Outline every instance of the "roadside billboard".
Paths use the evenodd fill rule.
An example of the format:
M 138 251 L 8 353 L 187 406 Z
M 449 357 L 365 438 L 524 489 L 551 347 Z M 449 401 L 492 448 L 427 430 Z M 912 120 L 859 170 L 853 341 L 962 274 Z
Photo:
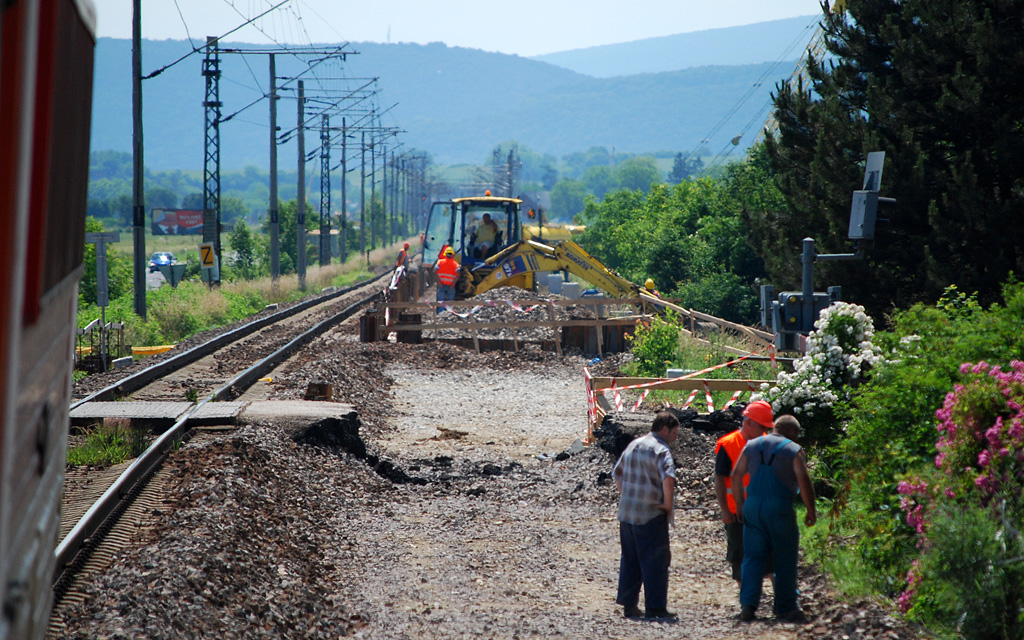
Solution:
M 152 219 L 151 226 L 152 235 L 201 235 L 203 230 L 203 211 L 199 210 L 165 209 L 154 208 L 151 212 Z

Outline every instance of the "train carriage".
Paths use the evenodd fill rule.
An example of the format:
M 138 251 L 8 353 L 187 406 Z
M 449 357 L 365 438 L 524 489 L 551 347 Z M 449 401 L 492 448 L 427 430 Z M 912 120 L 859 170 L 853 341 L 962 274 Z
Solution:
M 2 415 L 0 446 L 0 638 L 45 638 L 52 599 L 52 580 L 68 429 L 78 282 L 82 272 L 95 35 L 95 12 L 88 0 L 5 0 L 0 11 L 0 375 Z

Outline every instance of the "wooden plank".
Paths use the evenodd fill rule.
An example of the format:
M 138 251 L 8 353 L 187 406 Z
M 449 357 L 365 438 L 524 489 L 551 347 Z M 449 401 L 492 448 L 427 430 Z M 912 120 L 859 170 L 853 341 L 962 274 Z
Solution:
M 585 326 L 594 326 L 599 322 L 606 325 L 623 326 L 635 326 L 635 319 L 619 319 L 604 319 L 599 321 L 594 319 L 576 320 L 492 322 L 484 323 L 447 323 L 404 325 L 395 325 L 389 327 L 389 331 L 410 330 L 421 330 L 462 329 L 466 330 L 479 329 L 525 328 L 548 327 Z
M 611 381 L 615 381 L 615 386 L 620 388 L 633 385 L 664 381 L 664 383 L 653 388 L 667 390 L 683 390 L 704 389 L 705 382 L 711 391 L 724 391 L 749 390 L 752 383 L 757 391 L 762 383 L 773 384 L 772 380 L 715 379 L 693 378 L 676 378 L 672 379 L 637 377 L 593 377 L 592 383 L 594 391 L 613 387 Z

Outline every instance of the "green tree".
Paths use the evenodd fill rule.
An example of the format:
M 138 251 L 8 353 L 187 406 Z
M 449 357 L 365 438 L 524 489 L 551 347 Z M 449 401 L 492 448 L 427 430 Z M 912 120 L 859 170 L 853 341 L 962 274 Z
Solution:
M 245 203 L 241 198 L 232 196 L 226 196 L 221 198 L 220 204 L 221 206 L 221 219 L 223 223 L 233 223 L 237 220 L 243 219 L 248 215 L 249 210 Z
M 570 219 L 583 211 L 586 202 L 587 190 L 583 182 L 577 180 L 563 179 L 558 182 L 551 191 L 551 211 L 548 216 L 552 219 Z
M 618 165 L 615 169 L 615 175 L 621 188 L 631 190 L 638 190 L 646 192 L 651 189 L 651 185 L 661 181 L 661 175 L 653 157 L 647 156 L 638 156 L 626 160 Z
M 297 261 L 297 200 L 290 200 L 279 203 L 279 227 L 280 267 L 282 274 L 295 272 Z M 317 221 L 308 202 L 306 204 L 305 228 L 307 232 L 317 229 Z M 316 249 L 308 240 L 307 235 L 306 252 L 306 265 L 312 264 L 316 256 Z M 269 216 L 263 220 L 263 231 L 269 244 Z M 266 258 L 269 262 L 269 251 Z
M 589 167 L 583 174 L 582 181 L 586 186 L 590 193 L 599 199 L 604 197 L 607 192 L 618 188 L 618 181 L 612 168 L 607 166 L 600 165 Z
M 668 177 L 668 181 L 673 184 L 677 184 L 701 171 L 703 167 L 703 161 L 699 158 L 688 153 L 678 152 L 675 156 L 672 169 Z
M 172 209 L 177 208 L 178 198 L 176 194 L 170 190 L 159 186 L 151 186 L 146 188 L 145 198 L 147 211 L 154 208 L 161 208 Z
M 243 279 L 251 279 L 257 275 L 257 269 L 255 253 L 256 247 L 251 233 L 245 221 L 240 219 L 236 222 L 232 231 L 229 236 L 229 243 L 235 255 L 232 266 Z
M 1017 220 L 1024 205 L 1024 104 L 1017 95 L 1024 78 L 1024 59 L 1019 54 L 1019 43 L 1024 35 L 1024 4 L 1002 0 L 970 0 L 940 4 L 926 0 L 849 0 L 845 11 L 826 15 L 823 21 L 829 60 L 808 60 L 811 86 L 780 86 L 774 100 L 780 132 L 765 143 L 790 209 L 776 220 L 760 219 L 761 226 L 779 225 L 778 237 L 762 228 L 762 252 L 792 251 L 804 235 L 816 238 L 819 253 L 850 250 L 846 237 L 851 191 L 861 186 L 865 153 L 879 149 L 887 152 L 882 191 L 899 199 L 898 209 L 878 231 L 874 247 L 864 262 L 822 264 L 822 281 L 842 282 L 845 294 L 877 312 L 937 298 L 945 286 L 955 282 L 962 290 L 978 291 L 982 302 L 995 300 L 1008 273 L 1024 271 L 1024 229 Z
M 733 194 L 731 184 L 723 180 L 702 179 L 682 183 L 674 187 L 655 185 L 648 194 L 624 190 L 608 193 L 601 203 L 589 202 L 581 218 L 588 228 L 580 239 L 581 246 L 632 282 L 642 282 L 648 277 L 653 278 L 659 289 L 681 299 L 684 305 L 732 320 L 748 323 L 755 321 L 757 308 L 756 279 L 763 276 L 763 266 L 745 242 L 739 204 Z

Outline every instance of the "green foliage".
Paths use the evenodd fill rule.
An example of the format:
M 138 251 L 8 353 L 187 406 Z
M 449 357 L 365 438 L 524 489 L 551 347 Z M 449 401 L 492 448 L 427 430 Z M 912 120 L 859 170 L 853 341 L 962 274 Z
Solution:
M 564 179 L 557 182 L 554 186 L 551 193 L 551 211 L 549 215 L 553 219 L 570 219 L 583 211 L 586 203 L 587 189 L 583 182 L 578 180 Z
M 680 328 L 677 317 L 670 313 L 664 320 L 655 316 L 649 324 L 639 323 L 636 328 L 635 333 L 629 338 L 632 344 L 631 350 L 636 367 L 635 371 L 638 376 L 662 377 L 666 369 L 672 365 L 676 358 L 679 346 Z
M 746 245 L 737 203 L 730 193 L 730 183 L 725 180 L 702 179 L 682 183 L 673 187 L 655 186 L 646 195 L 638 191 L 619 191 L 608 193 L 602 202 L 590 202 L 579 220 L 588 226 L 578 242 L 589 252 L 631 281 L 642 282 L 651 276 L 659 289 L 681 299 L 684 305 L 737 322 L 753 323 L 758 307 L 754 283 L 763 272 L 757 259 Z
M 238 220 L 229 236 L 229 243 L 235 255 L 231 266 L 242 279 L 251 279 L 258 275 L 255 251 L 255 243 L 248 227 L 243 220 Z
M 291 200 L 279 204 L 279 228 L 280 268 L 282 274 L 295 273 L 297 262 L 297 200 Z M 317 219 L 313 212 L 311 205 L 307 201 L 304 226 L 307 232 L 318 229 Z M 313 264 L 316 256 L 316 249 L 307 241 L 306 252 L 306 265 Z M 270 225 L 269 218 L 265 218 L 263 222 L 263 234 L 269 241 Z M 269 261 L 269 250 L 264 254 Z M 367 234 L 367 242 L 369 247 L 369 234 Z M 269 265 L 266 272 L 269 273 Z
M 139 429 L 125 429 L 118 427 L 102 427 L 88 434 L 84 443 L 69 448 L 67 455 L 67 463 L 72 466 L 95 466 L 104 467 L 120 463 L 136 457 L 145 451 L 148 441 L 148 435 L 146 431 Z
M 875 342 L 885 356 L 868 381 L 856 389 L 849 404 L 837 412 L 845 427 L 845 435 L 832 449 L 816 452 L 822 461 L 823 477 L 837 492 L 831 541 L 843 541 L 819 552 L 839 564 L 846 558 L 854 558 L 875 590 L 894 597 L 906 587 L 904 578 L 916 551 L 914 529 L 908 527 L 901 514 L 896 482 L 909 474 L 934 468 L 936 433 L 935 411 L 942 406 L 944 396 L 961 380 L 960 363 L 982 361 L 1008 363 L 1024 354 L 1024 286 L 1012 281 L 1004 287 L 1005 305 L 994 305 L 985 310 L 951 287 L 937 306 L 917 305 L 892 317 L 893 330 L 876 334 Z
M 614 174 L 620 188 L 628 190 L 637 190 L 645 192 L 649 191 L 653 185 L 661 182 L 661 174 L 657 167 L 655 160 L 649 156 L 630 158 L 620 163 L 615 167 Z
M 1012 89 L 1024 81 L 1024 59 L 1015 54 L 1024 35 L 1024 3 L 981 0 L 939 3 L 926 0 L 862 0 L 848 3 L 845 11 L 828 13 L 823 21 L 828 58 L 807 61 L 811 85 L 780 85 L 775 101 L 779 135 L 766 141 L 767 152 L 789 206 L 782 211 L 764 210 L 758 215 L 763 254 L 796 254 L 803 237 L 814 237 L 821 252 L 845 251 L 851 191 L 862 186 L 865 153 L 877 150 L 887 151 L 882 191 L 898 199 L 897 211 L 887 216 L 867 261 L 822 265 L 818 276 L 828 283 L 843 275 L 844 294 L 864 304 L 874 314 L 887 311 L 895 301 L 904 309 L 912 302 L 935 300 L 949 283 L 977 292 L 984 304 L 997 300 L 1008 273 L 1024 271 L 1024 227 L 1012 222 L 1024 206 L 1024 128 L 1024 105 Z M 768 264 L 774 282 L 786 273 Z
M 978 504 L 940 503 L 931 514 L 932 521 L 928 529 L 929 547 L 908 573 L 912 588 L 901 601 L 911 618 L 953 630 L 958 637 L 970 640 L 1019 640 L 1024 637 L 1024 567 L 1021 563 L 1024 549 L 1020 535 L 1014 528 L 1010 528 L 994 513 Z
M 598 199 L 603 198 L 607 192 L 611 191 L 619 187 L 619 182 L 612 168 L 604 165 L 599 165 L 588 168 L 584 173 L 582 177 L 582 181 L 589 192 Z M 582 211 L 582 206 L 577 212 Z
M 673 165 L 668 177 L 668 181 L 673 184 L 677 184 L 687 179 L 700 173 L 704 165 L 703 161 L 697 156 L 688 153 L 678 152 L 674 158 Z

